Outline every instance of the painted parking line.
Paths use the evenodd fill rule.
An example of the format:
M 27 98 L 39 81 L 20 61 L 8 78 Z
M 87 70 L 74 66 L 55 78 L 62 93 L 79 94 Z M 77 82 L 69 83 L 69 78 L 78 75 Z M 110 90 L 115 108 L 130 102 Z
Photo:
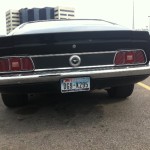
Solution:
M 150 86 L 147 85 L 141 82 L 138 82 L 137 84 L 142 87 L 150 91 Z

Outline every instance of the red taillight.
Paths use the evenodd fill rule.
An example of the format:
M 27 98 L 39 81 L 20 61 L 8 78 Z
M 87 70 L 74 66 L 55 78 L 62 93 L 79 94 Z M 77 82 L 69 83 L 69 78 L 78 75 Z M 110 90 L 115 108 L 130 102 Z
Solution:
M 144 63 L 145 61 L 145 56 L 143 52 L 143 51 L 138 50 L 138 51 L 135 52 L 135 62 L 138 63 Z
M 21 71 L 21 59 L 17 57 L 11 57 L 13 58 L 9 58 L 10 62 L 10 70 L 13 71 Z
M 20 71 L 30 71 L 34 69 L 32 60 L 30 58 L 26 57 L 11 57 L 7 58 L 0 58 L 0 72 L 7 72 L 11 71 L 9 72 Z
M 121 51 L 117 52 L 117 53 L 114 60 L 115 65 L 127 65 L 132 64 L 130 65 L 134 64 L 132 65 L 137 64 L 142 64 L 146 63 L 146 60 L 144 52 L 142 50 L 138 50 L 134 51 L 136 50 L 132 51 L 132 50 L 130 51 Z
M 9 60 L 4 58 L 1 58 L 0 61 L 0 72 L 5 72 L 9 71 Z
M 118 65 L 124 64 L 125 58 L 125 52 L 120 52 L 119 54 L 118 52 L 115 58 L 115 64 Z
M 134 54 L 134 52 L 130 51 L 132 52 L 125 52 L 125 64 L 134 64 L 135 59 Z
M 22 70 L 26 71 L 27 70 L 33 70 L 33 64 L 30 58 L 26 57 L 21 59 L 22 63 Z

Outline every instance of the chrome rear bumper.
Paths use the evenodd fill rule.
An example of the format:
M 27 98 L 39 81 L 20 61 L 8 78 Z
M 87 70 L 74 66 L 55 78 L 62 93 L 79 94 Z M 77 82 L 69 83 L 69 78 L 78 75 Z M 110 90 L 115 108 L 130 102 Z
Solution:
M 145 75 L 149 75 L 150 73 L 150 64 L 148 65 L 136 67 L 117 68 L 110 68 L 104 69 L 100 68 L 96 69 L 80 70 L 81 71 L 72 70 L 71 72 L 67 71 L 52 72 L 52 71 L 37 72 L 29 73 L 23 73 L 11 75 L 1 75 L 0 78 L 0 85 L 9 85 L 20 84 L 37 83 L 50 82 L 54 81 L 58 81 L 62 78 L 88 76 L 94 79 L 97 78 L 103 78 L 122 77 L 128 76 Z

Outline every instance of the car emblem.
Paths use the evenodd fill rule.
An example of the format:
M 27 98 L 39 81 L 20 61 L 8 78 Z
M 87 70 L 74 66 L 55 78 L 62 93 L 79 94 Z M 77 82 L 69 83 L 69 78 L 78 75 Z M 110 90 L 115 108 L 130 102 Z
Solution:
M 80 65 L 81 63 L 81 59 L 78 55 L 74 55 L 70 57 L 69 62 L 72 67 L 76 67 Z

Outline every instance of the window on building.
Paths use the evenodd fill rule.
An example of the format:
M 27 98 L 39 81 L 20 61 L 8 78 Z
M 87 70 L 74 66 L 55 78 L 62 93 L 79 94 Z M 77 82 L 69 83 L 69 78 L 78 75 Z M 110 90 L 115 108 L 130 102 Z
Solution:
M 19 13 L 12 12 L 12 14 L 20 15 L 19 14 Z
M 17 20 L 12 20 L 12 22 L 20 23 L 19 22 L 21 21 Z
M 20 17 L 14 16 L 11 17 L 13 18 L 17 18 L 18 19 Z
M 20 24 L 12 24 L 12 26 L 18 26 Z
M 10 15 L 10 13 L 8 13 L 7 12 L 6 17 Z
M 67 16 L 67 14 L 62 14 L 62 13 L 59 15 L 63 16 Z
M 73 12 L 75 11 L 71 10 L 60 9 L 60 11 L 67 12 L 72 12 L 75 13 Z
M 10 19 L 10 16 L 6 18 L 7 20 Z
M 68 14 L 68 16 L 70 16 L 74 17 L 74 15 L 72 14 Z

